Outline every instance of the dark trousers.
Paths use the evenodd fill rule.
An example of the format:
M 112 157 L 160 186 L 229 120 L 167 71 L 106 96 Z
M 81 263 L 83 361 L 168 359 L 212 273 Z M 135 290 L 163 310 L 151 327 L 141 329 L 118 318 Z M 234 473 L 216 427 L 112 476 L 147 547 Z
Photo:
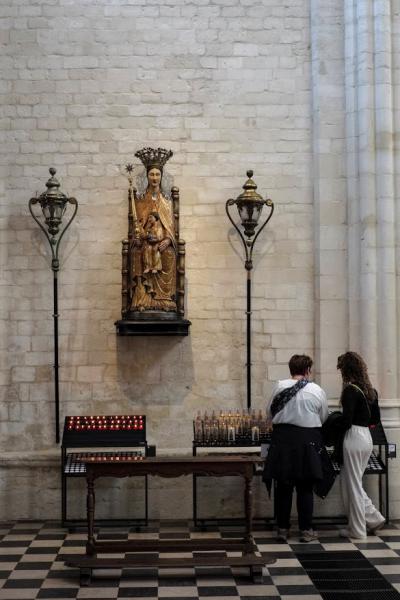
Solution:
M 275 492 L 275 502 L 278 527 L 282 529 L 289 529 L 290 525 L 290 517 L 292 505 L 292 498 L 294 489 L 296 487 L 298 520 L 300 531 L 312 529 L 313 501 L 313 482 L 307 481 L 299 481 L 293 484 L 283 483 L 277 480 Z

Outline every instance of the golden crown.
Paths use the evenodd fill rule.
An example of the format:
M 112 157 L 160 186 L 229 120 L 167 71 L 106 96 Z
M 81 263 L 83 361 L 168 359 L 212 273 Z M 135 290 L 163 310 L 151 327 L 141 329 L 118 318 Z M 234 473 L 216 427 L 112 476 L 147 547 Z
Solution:
M 163 148 L 158 148 L 154 149 L 149 147 L 147 147 L 140 150 L 135 153 L 135 157 L 139 158 L 148 171 L 152 167 L 156 167 L 162 170 L 165 164 L 173 155 L 172 150 L 168 150 Z

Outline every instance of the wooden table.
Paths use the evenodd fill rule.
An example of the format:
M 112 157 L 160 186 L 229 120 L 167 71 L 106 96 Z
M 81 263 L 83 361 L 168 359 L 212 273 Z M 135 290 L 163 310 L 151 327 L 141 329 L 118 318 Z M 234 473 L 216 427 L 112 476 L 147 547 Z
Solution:
M 68 557 L 66 564 L 80 569 L 81 585 L 89 585 L 94 568 L 140 568 L 147 567 L 168 568 L 206 566 L 240 566 L 249 567 L 249 573 L 253 580 L 259 582 L 262 578 L 262 566 L 275 562 L 274 558 L 255 556 L 256 548 L 252 534 L 252 480 L 256 465 L 263 462 L 259 456 L 231 455 L 215 456 L 175 457 L 144 457 L 140 459 L 136 457 L 105 459 L 98 457 L 92 457 L 86 460 L 87 506 L 88 539 L 86 546 L 86 555 Z M 155 475 L 168 478 L 194 474 L 218 477 L 229 476 L 238 476 L 244 478 L 245 527 L 243 537 L 224 539 L 157 540 L 100 541 L 96 539 L 94 530 L 95 516 L 95 480 L 101 477 L 118 477 Z M 156 552 L 181 553 L 195 551 L 197 555 L 192 558 L 155 558 L 148 554 L 139 555 L 132 558 L 97 558 L 98 553 L 125 553 L 130 552 L 143 553 Z M 230 557 L 216 557 L 197 553 L 211 550 L 242 552 L 242 556 Z

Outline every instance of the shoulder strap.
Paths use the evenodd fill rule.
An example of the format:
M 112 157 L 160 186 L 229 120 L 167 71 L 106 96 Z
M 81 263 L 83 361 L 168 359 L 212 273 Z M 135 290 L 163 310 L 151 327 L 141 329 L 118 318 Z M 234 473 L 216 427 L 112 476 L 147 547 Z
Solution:
M 365 395 L 362 389 L 357 385 L 353 383 L 351 383 L 347 384 L 355 388 L 365 397 Z
M 289 387 L 282 390 L 273 398 L 270 409 L 272 417 L 276 417 L 274 416 L 283 409 L 285 405 L 289 402 L 291 398 L 295 396 L 299 390 L 310 382 L 306 379 L 301 379 L 294 385 Z
M 364 398 L 366 402 L 367 407 L 369 412 L 370 417 L 371 415 L 371 411 L 370 406 L 368 400 L 365 395 L 365 394 L 361 388 L 357 385 L 353 383 L 350 383 L 348 384 L 355 388 L 361 393 Z

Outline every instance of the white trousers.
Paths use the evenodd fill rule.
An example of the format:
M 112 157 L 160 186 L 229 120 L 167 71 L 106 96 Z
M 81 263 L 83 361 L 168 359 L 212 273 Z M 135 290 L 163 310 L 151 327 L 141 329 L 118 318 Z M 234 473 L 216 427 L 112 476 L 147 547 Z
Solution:
M 348 517 L 349 530 L 353 537 L 365 537 L 367 533 L 367 527 L 373 529 L 380 524 L 385 519 L 382 515 L 375 507 L 363 488 L 362 483 L 362 478 L 372 451 L 373 445 L 371 435 L 368 427 L 352 425 L 345 435 L 343 445 L 343 466 L 341 470 L 341 487 L 343 503 Z

